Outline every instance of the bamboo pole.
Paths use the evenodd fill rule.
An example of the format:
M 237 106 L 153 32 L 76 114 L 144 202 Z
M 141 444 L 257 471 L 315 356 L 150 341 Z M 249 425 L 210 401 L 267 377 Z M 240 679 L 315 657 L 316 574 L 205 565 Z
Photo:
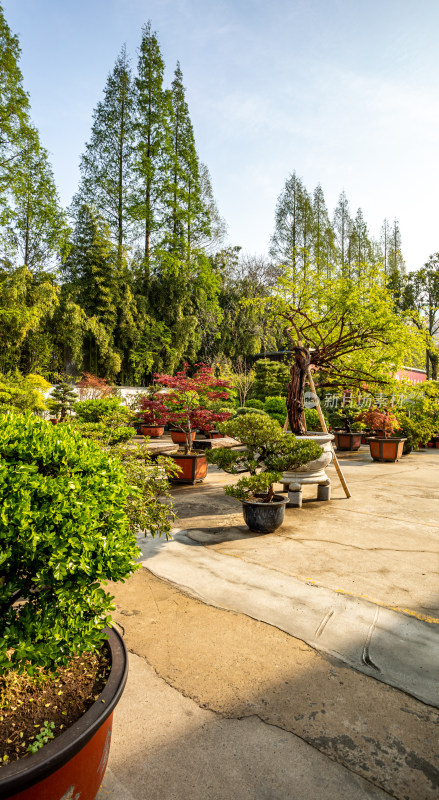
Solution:
M 317 411 L 323 432 L 328 433 L 328 431 L 324 417 L 321 409 L 319 400 L 317 396 L 313 379 L 310 368 L 308 368 L 307 375 L 310 387 L 314 397 Z M 333 451 L 333 459 L 335 468 L 347 498 L 352 497 L 348 487 L 334 449 L 332 443 L 331 444 Z

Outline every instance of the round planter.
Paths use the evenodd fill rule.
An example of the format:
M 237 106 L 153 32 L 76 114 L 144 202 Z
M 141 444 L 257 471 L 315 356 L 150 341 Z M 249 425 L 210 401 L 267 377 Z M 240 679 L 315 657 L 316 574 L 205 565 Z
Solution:
M 271 533 L 281 526 L 284 520 L 286 503 L 288 502 L 288 498 L 278 495 L 274 495 L 273 502 L 267 503 L 252 501 L 242 501 L 244 520 L 250 530 L 259 533 Z
M 140 428 L 140 432 L 143 436 L 147 436 L 153 438 L 157 438 L 161 437 L 164 433 L 164 426 L 152 426 L 141 423 Z
M 174 443 L 183 444 L 185 444 L 186 440 L 186 435 L 184 432 L 180 431 L 171 430 L 171 438 Z M 195 439 L 195 432 L 190 433 L 190 440 L 193 442 Z
M 356 432 L 334 431 L 335 445 L 337 450 L 342 451 L 350 451 L 354 452 L 359 450 L 362 442 L 362 432 Z
M 383 438 L 379 437 L 372 437 L 369 439 L 370 453 L 373 459 L 373 460 L 383 462 L 396 462 L 403 454 L 403 449 L 406 438 L 398 437 Z
M 6 800 L 81 800 L 94 800 L 99 789 L 107 764 L 111 738 L 113 711 L 121 695 L 126 682 L 128 667 L 127 652 L 121 635 L 113 628 L 108 630 L 111 655 L 111 671 L 106 685 L 96 701 L 78 721 L 36 753 L 0 768 L 0 797 Z
M 293 471 L 284 472 L 280 481 L 286 485 L 291 483 L 298 484 L 313 484 L 328 481 L 328 477 L 325 471 L 326 467 L 330 464 L 333 458 L 332 442 L 335 434 L 319 432 L 309 432 L 305 435 L 296 437 L 296 441 L 309 440 L 317 442 L 322 447 L 322 453 L 318 458 L 304 465 Z
M 169 456 L 173 459 L 180 468 L 179 476 L 171 479 L 173 483 L 189 483 L 194 484 L 202 481 L 206 477 L 208 465 L 205 453 L 194 452 L 187 454 L 178 452 Z

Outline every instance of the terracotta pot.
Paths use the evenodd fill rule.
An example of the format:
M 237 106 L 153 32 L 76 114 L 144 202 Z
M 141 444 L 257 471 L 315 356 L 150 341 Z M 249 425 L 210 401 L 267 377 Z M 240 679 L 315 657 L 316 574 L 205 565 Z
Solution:
M 213 439 L 222 438 L 223 436 L 223 434 L 218 431 L 213 430 L 205 433 L 206 438 Z
M 185 444 L 186 440 L 186 435 L 185 433 L 181 431 L 171 430 L 171 438 L 174 443 L 183 444 Z M 195 432 L 190 433 L 190 440 L 193 442 L 195 438 Z
M 161 437 L 164 433 L 164 426 L 155 426 L 149 425 L 142 423 L 140 426 L 140 432 L 143 436 L 147 436 L 153 438 L 157 438 Z
M 369 440 L 370 452 L 373 460 L 383 462 L 396 462 L 403 454 L 403 449 L 406 438 L 396 437 L 385 438 L 371 437 Z
M 172 479 L 173 482 L 180 483 L 189 483 L 194 484 L 201 481 L 206 477 L 208 464 L 204 453 L 191 453 L 187 454 L 181 453 L 177 453 L 168 456 L 173 459 L 180 468 L 181 471 L 178 477 Z
M 335 443 L 337 450 L 344 451 L 358 451 L 361 445 L 362 441 L 362 432 L 353 432 L 351 433 L 343 431 L 334 431 Z
M 111 671 L 106 685 L 96 701 L 80 719 L 34 754 L 2 767 L 0 771 L 0 797 L 6 800 L 72 800 L 77 797 L 81 800 L 94 800 L 99 789 L 106 767 L 110 747 L 113 711 L 121 695 L 126 682 L 128 667 L 127 651 L 120 635 L 115 629 L 110 629 Z

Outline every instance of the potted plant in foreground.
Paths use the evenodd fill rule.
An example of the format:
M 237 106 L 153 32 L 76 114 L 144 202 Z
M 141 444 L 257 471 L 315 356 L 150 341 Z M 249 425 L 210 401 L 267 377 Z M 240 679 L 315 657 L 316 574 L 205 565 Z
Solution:
M 174 428 L 173 441 L 177 441 L 184 446 L 179 452 L 170 456 L 180 468 L 180 476 L 174 480 L 181 482 L 195 483 L 204 479 L 207 473 L 207 463 L 205 451 L 193 451 L 193 445 L 196 429 L 201 428 L 208 431 L 214 428 L 214 423 L 223 421 L 229 418 L 231 414 L 215 412 L 206 408 L 206 402 L 222 399 L 228 399 L 228 382 L 215 378 L 212 368 L 204 364 L 195 364 L 195 372 L 191 378 L 188 374 L 189 365 L 185 363 L 184 368 L 174 376 L 163 374 L 155 374 L 155 382 L 168 389 L 163 401 L 168 409 L 167 418 Z M 175 433 L 180 434 L 175 438 Z
M 236 474 L 247 470 L 251 476 L 240 478 L 236 484 L 224 487 L 226 494 L 234 497 L 242 502 L 244 519 L 250 530 L 262 533 L 273 532 L 283 523 L 288 497 L 275 493 L 273 485 L 281 479 L 281 475 L 285 470 L 297 468 L 321 455 L 321 447 L 312 441 L 298 441 L 293 434 L 284 434 L 278 422 L 262 415 L 250 413 L 236 417 L 219 425 L 222 432 L 238 440 L 245 446 L 246 450 L 233 450 L 221 448 L 207 452 L 207 459 L 228 473 Z
M 383 436 L 373 436 L 369 438 L 370 452 L 373 460 L 383 462 L 396 462 L 403 454 L 403 449 L 406 437 L 393 436 L 394 432 L 400 429 L 399 422 L 393 413 L 389 410 L 381 410 L 378 408 L 372 408 L 360 415 L 360 420 L 373 430 L 382 432 Z
M 2 511 L 0 522 L 0 614 L 1 618 L 0 641 L 0 797 L 23 800 L 58 800 L 69 797 L 93 800 L 103 779 L 110 742 L 112 711 L 123 690 L 127 673 L 127 654 L 120 635 L 109 626 L 113 599 L 103 587 L 106 581 L 124 581 L 135 569 L 139 550 L 126 508 L 136 491 L 129 483 L 121 461 L 110 457 L 96 443 L 85 440 L 68 425 L 54 426 L 32 415 L 10 414 L 0 416 L 0 500 Z

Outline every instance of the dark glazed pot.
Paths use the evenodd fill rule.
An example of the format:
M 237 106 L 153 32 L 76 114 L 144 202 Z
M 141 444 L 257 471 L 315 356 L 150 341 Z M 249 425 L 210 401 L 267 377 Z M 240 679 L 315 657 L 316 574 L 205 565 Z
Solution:
M 95 702 L 82 717 L 61 734 L 36 753 L 0 768 L 0 799 L 5 800 L 73 800 L 94 800 L 99 789 L 106 767 L 111 739 L 113 711 L 122 693 L 126 682 L 128 667 L 127 651 L 121 636 L 116 629 L 107 629 L 111 654 L 111 671 L 106 685 Z
M 262 533 L 271 533 L 281 526 L 284 520 L 286 503 L 288 502 L 288 498 L 281 495 L 274 495 L 274 500 L 269 503 L 263 503 L 255 501 L 245 501 L 242 503 L 244 520 L 251 531 Z

